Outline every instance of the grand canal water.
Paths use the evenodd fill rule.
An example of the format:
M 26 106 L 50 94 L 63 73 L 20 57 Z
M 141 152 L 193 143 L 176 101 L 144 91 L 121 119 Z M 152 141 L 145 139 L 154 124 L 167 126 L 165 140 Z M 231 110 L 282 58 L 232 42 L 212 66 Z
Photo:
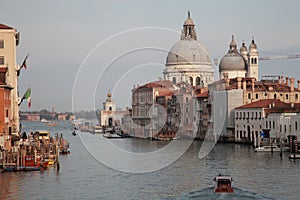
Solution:
M 87 140 L 99 141 L 104 142 L 100 135 L 94 135 L 87 133 L 79 133 L 81 136 L 71 136 L 71 124 L 60 123 L 55 127 L 50 127 L 51 134 L 62 133 L 70 141 L 71 155 L 60 155 L 61 165 L 59 173 L 54 166 L 42 172 L 0 173 L 0 199 L 299 199 L 300 186 L 299 185 L 300 161 L 293 161 L 288 159 L 288 154 L 284 154 L 282 160 L 278 153 L 254 153 L 252 147 L 233 144 L 219 144 L 203 159 L 198 159 L 198 153 L 201 146 L 201 141 L 194 141 L 186 152 L 175 162 L 165 168 L 154 172 L 137 174 L 121 172 L 110 168 L 98 161 L 87 151 L 80 138 Z M 160 148 L 166 144 L 166 142 L 131 139 L 120 139 L 112 141 L 123 149 L 132 149 L 142 152 Z M 234 180 L 235 194 L 213 194 L 212 189 L 213 183 L 212 178 L 220 173 L 232 175 Z M 50 129 L 42 123 L 24 123 L 24 130 Z

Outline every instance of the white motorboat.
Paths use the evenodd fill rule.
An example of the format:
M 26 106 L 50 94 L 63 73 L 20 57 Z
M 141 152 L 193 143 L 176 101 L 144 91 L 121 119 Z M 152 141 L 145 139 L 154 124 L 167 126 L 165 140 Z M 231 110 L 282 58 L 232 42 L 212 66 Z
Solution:
M 253 150 L 256 152 L 273 152 L 271 151 L 275 152 L 279 152 L 281 151 L 280 147 L 276 146 L 261 146 L 263 147 L 258 147 Z
M 97 124 L 94 128 L 94 133 L 97 134 L 102 134 L 103 132 L 102 126 L 98 125 Z

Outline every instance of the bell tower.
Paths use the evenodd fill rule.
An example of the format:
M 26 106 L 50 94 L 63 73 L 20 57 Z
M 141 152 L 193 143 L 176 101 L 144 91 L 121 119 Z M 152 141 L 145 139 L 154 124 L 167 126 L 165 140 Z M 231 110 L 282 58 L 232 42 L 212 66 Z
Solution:
M 258 56 L 257 45 L 255 43 L 254 38 L 253 38 L 251 43 L 249 47 L 248 62 L 248 66 L 247 77 L 254 77 L 256 80 L 257 82 L 258 78 Z

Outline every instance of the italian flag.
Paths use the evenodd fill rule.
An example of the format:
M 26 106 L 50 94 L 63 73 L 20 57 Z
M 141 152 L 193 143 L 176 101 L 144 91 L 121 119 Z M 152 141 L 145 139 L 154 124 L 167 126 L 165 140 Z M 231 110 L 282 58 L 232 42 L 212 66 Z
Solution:
M 28 88 L 23 96 L 21 100 L 22 103 L 24 99 L 26 99 L 28 103 L 28 108 L 32 107 L 31 106 L 31 88 Z

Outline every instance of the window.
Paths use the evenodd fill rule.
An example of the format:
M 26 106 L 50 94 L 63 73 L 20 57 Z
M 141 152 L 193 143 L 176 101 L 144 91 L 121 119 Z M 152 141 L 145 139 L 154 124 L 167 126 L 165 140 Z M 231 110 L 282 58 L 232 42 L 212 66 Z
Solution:
M 299 129 L 298 128 L 297 122 L 295 122 L 295 130 Z
M 0 40 L 0 49 L 3 49 L 4 47 L 4 40 Z
M 193 77 L 190 77 L 190 83 L 193 87 Z
M 298 99 L 298 94 L 295 94 L 295 99 Z
M 174 76 L 172 80 L 175 85 L 176 83 L 176 78 Z
M 190 102 L 189 101 L 188 97 L 186 97 L 186 103 Z
M 6 115 L 7 119 L 9 116 L 9 111 L 10 110 L 6 109 Z
M 280 132 L 282 132 L 282 125 L 280 125 Z
M 273 121 L 273 129 L 275 129 L 275 121 Z
M 259 119 L 263 118 L 262 117 L 261 115 L 263 114 L 260 112 L 259 113 Z
M 112 107 L 109 107 L 109 111 L 112 111 Z
M 287 130 L 286 128 L 286 125 L 284 125 L 284 130 L 285 134 Z
M 251 95 L 252 94 L 248 93 L 248 99 L 251 99 Z
M 264 96 L 267 96 L 269 94 L 265 93 Z
M 274 99 L 278 98 L 277 97 L 276 93 L 275 95 L 274 93 Z
M 197 77 L 196 80 L 196 85 L 200 85 L 200 77 Z
M 260 98 L 259 97 L 258 93 L 257 95 L 256 93 L 256 99 Z
M 266 120 L 266 128 L 268 128 L 268 122 Z
M 5 61 L 4 63 L 4 56 L 0 56 L 0 65 L 4 65 Z
M 286 95 L 286 99 L 288 99 L 289 95 L 287 93 Z

